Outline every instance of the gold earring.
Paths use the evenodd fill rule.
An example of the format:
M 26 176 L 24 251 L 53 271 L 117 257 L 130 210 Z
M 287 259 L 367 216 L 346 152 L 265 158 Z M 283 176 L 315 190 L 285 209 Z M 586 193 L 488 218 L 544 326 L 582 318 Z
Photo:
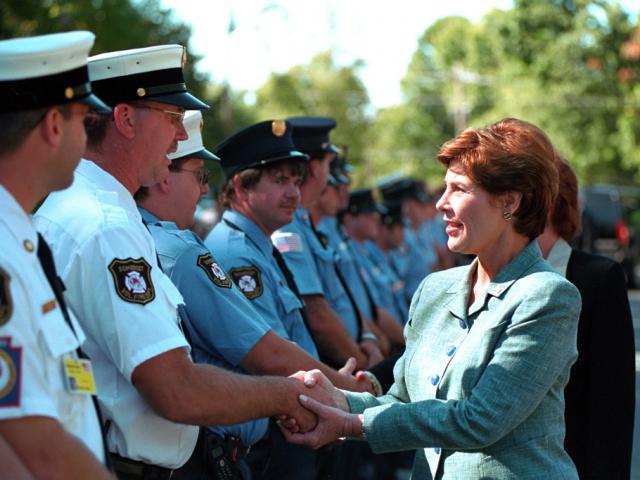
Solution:
M 503 213 L 503 217 L 506 221 L 510 221 L 512 219 L 512 215 L 511 212 L 507 211 L 504 211 Z

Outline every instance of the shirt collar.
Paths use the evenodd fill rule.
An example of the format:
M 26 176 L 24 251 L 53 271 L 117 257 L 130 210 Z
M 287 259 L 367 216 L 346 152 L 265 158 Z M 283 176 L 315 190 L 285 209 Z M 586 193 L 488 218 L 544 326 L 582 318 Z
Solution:
M 310 215 L 307 209 L 302 206 L 299 206 L 296 210 L 294 217 L 299 221 L 305 223 L 309 223 L 310 217 Z
M 564 239 L 560 238 L 555 242 L 546 259 L 553 269 L 566 278 L 566 272 L 570 256 L 572 251 L 570 246 Z
M 158 224 L 160 223 L 160 219 L 152 213 L 144 208 L 142 207 L 138 207 L 138 211 L 139 211 L 141 216 L 144 223 L 149 224 Z
M 234 210 L 228 210 L 223 213 L 223 219 L 235 225 L 243 231 L 258 247 L 267 256 L 271 256 L 273 248 L 270 237 L 267 236 L 258 226 L 258 225 L 247 217 Z
M 9 233 L 15 238 L 17 243 L 22 243 L 26 250 L 29 241 L 34 248 L 37 246 L 37 232 L 33 224 L 30 216 L 25 212 L 12 195 L 4 186 L 0 185 L 0 205 L 2 205 L 2 209 L 0 209 L 0 221 L 7 224 Z

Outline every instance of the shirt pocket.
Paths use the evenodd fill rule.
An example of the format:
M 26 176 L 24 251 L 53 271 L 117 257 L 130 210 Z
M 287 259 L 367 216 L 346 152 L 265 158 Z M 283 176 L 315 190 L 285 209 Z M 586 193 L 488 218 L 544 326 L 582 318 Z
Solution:
M 299 320 L 297 315 L 294 314 L 295 311 L 301 309 L 303 305 L 296 295 L 288 288 L 284 288 L 280 290 L 278 297 L 280 308 L 283 314 L 281 318 L 284 326 L 288 334 L 290 335 L 294 332 L 295 323 Z
M 56 309 L 43 315 L 40 322 L 39 335 L 41 346 L 45 358 L 44 371 L 56 403 L 56 409 L 62 422 L 77 415 L 83 402 L 83 395 L 70 393 L 66 395 L 61 392 L 68 392 L 64 372 L 63 362 L 65 358 L 77 358 L 76 350 L 80 347 L 80 343 L 67 323 L 58 304 Z

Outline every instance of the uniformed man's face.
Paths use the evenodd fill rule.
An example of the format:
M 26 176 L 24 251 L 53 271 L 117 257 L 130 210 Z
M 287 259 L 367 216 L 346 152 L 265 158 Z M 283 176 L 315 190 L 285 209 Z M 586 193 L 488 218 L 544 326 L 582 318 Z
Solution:
M 252 188 L 246 191 L 246 200 L 247 212 L 263 231 L 269 235 L 279 228 L 291 222 L 295 212 L 300 202 L 300 187 L 302 180 L 300 176 L 292 172 L 285 166 L 265 171 L 256 185 Z
M 319 202 L 320 209 L 323 215 L 330 217 L 335 217 L 340 209 L 340 196 L 339 191 L 337 186 L 328 185 L 321 195 Z
M 194 223 L 194 216 L 196 207 L 200 198 L 208 192 L 209 188 L 207 183 L 202 183 L 204 173 L 204 161 L 200 159 L 192 158 L 185 161 L 181 166 L 179 170 L 170 172 L 168 179 L 170 190 L 172 208 L 174 209 L 174 214 L 172 219 L 177 225 L 181 229 L 191 228 Z
M 89 106 L 79 103 L 73 103 L 66 107 L 66 113 L 64 114 L 60 111 L 61 120 L 64 126 L 60 145 L 59 154 L 56 158 L 56 165 L 52 165 L 52 176 L 55 180 L 50 190 L 58 190 L 66 188 L 71 185 L 73 178 L 73 173 L 81 158 L 84 153 L 86 146 L 86 135 L 84 125 L 84 119 L 89 110 Z
M 188 139 L 188 135 L 182 123 L 185 108 L 158 102 L 150 101 L 134 105 L 136 119 L 140 120 L 136 134 L 139 150 L 144 157 L 139 172 L 141 186 L 151 186 L 167 178 L 170 161 L 167 155 L 176 151 L 178 142 Z
M 379 229 L 379 234 L 381 237 L 386 249 L 395 249 L 399 247 L 404 241 L 404 226 L 401 224 L 393 224 L 391 225 L 381 225 Z
M 360 236 L 365 239 L 371 240 L 375 240 L 378 234 L 379 225 L 380 221 L 380 215 L 375 212 L 365 212 L 355 216 L 354 219 L 354 223 L 359 232 Z

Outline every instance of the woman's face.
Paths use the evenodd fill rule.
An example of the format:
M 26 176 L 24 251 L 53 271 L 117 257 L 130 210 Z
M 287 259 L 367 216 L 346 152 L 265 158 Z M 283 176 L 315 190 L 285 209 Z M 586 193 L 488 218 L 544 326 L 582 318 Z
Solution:
M 443 213 L 448 239 L 448 248 L 454 252 L 477 255 L 481 256 L 497 244 L 497 240 L 509 225 L 503 218 L 503 212 L 498 200 L 464 174 L 460 161 L 455 161 L 450 164 L 445 177 L 445 190 L 435 207 Z

